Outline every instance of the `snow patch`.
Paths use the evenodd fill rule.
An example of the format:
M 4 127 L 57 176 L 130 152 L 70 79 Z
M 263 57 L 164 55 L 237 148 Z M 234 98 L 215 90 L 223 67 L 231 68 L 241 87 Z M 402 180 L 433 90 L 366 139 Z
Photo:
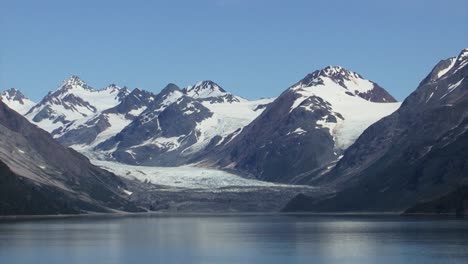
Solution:
M 307 131 L 301 128 L 297 128 L 293 131 L 286 134 L 288 135 L 293 134 L 303 135 L 301 134 L 306 134 L 307 132 Z
M 457 59 L 454 57 L 455 58 L 450 58 L 450 64 L 445 68 L 441 70 L 437 73 L 436 78 L 438 79 L 442 77 L 451 69 L 452 69 L 455 64 L 455 63 Z

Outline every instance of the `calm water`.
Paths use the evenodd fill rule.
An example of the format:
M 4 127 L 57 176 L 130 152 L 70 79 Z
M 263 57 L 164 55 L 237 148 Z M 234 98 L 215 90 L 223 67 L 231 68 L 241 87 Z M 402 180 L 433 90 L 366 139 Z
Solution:
M 49 264 L 96 263 L 336 263 L 425 263 L 468 263 L 468 220 L 428 220 L 391 217 L 346 217 L 264 215 L 262 216 L 184 216 L 172 217 L 164 216 L 113 218 L 83 218 L 14 222 L 0 222 L 0 263 L 45 263 Z

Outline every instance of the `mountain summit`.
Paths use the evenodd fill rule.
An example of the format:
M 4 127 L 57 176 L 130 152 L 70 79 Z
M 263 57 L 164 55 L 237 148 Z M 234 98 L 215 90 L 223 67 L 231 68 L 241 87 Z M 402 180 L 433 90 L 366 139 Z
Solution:
M 205 101 L 209 101 L 213 103 L 218 103 L 225 102 L 230 103 L 243 101 L 243 99 L 232 94 L 228 92 L 221 87 L 216 83 L 207 79 L 206 81 L 201 81 L 194 85 L 187 87 L 182 91 L 188 96 L 195 99 Z
M 346 69 L 340 66 L 328 66 L 320 70 L 315 71 L 309 74 L 292 87 L 306 87 L 315 86 L 320 84 L 324 84 L 327 79 L 339 85 L 343 88 L 347 90 L 348 93 L 361 97 L 372 102 L 396 102 L 396 99 L 392 96 L 384 89 L 377 84 L 371 81 L 366 79 L 357 73 Z
M 64 80 L 60 86 L 56 89 L 56 91 L 63 90 L 67 90 L 76 88 L 88 90 L 92 91 L 95 89 L 89 86 L 88 86 L 86 82 L 82 80 L 79 76 L 75 75 L 71 75 L 68 79 Z
M 185 93 L 190 96 L 194 98 L 205 98 L 214 97 L 226 94 L 226 91 L 213 81 L 208 80 L 206 81 L 201 81 L 196 84 L 192 86 L 190 86 L 185 89 Z
M 20 91 L 14 88 L 10 88 L 0 94 L 0 100 L 4 102 L 9 107 L 19 113 L 23 115 L 29 111 L 35 104 L 34 102 L 29 99 Z
M 47 131 L 55 135 L 61 131 L 68 124 L 76 120 L 91 116 L 97 113 L 115 106 L 129 93 L 128 89 L 112 85 L 100 90 L 96 90 L 88 85 L 76 75 L 72 75 L 69 79 L 65 80 L 55 91 L 51 92 L 46 96 L 26 114 L 26 117 Z

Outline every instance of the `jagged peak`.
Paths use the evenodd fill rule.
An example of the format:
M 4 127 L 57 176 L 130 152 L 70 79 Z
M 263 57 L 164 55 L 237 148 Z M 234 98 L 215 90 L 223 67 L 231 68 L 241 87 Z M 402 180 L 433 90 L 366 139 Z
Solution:
M 322 69 L 318 70 L 317 70 L 309 74 L 301 81 L 299 82 L 305 85 L 306 85 L 310 83 L 313 84 L 313 81 L 320 78 L 327 77 L 335 81 L 349 80 L 354 79 L 364 79 L 362 76 L 355 72 L 346 69 L 340 66 L 328 66 Z
M 205 81 L 200 81 L 196 84 L 192 86 L 188 86 L 188 87 L 184 89 L 185 94 L 194 98 L 205 98 L 221 96 L 228 94 L 223 88 L 216 83 L 210 80 L 203 80 Z
M 11 88 L 7 90 L 6 90 L 1 93 L 1 95 L 7 98 L 15 100 L 19 100 L 28 99 L 21 91 L 15 88 Z
M 88 90 L 94 91 L 94 88 L 91 87 L 87 85 L 87 83 L 81 79 L 78 75 L 71 75 L 68 79 L 64 80 L 60 86 L 56 89 L 56 91 L 63 90 L 68 90 L 81 87 L 82 88 Z
M 170 93 L 176 91 L 182 92 L 182 89 L 181 91 L 180 87 L 173 83 L 168 83 L 161 91 L 160 93 L 162 94 L 166 93 Z
M 116 89 L 117 90 L 121 90 L 122 88 L 114 83 L 112 83 L 108 85 L 102 90 L 110 90 L 108 89 L 112 90 Z
M 199 81 L 199 82 L 192 86 L 187 87 L 187 91 L 191 91 L 196 90 L 200 91 L 203 90 L 209 90 L 213 91 L 217 90 L 222 92 L 224 93 L 226 92 L 223 88 L 213 81 L 209 80 L 202 80 L 204 81 Z
M 308 74 L 298 82 L 291 86 L 289 90 L 303 89 L 309 87 L 323 86 L 326 90 L 327 84 L 333 83 L 343 88 L 343 92 L 350 96 L 358 96 L 366 100 L 374 102 L 396 102 L 395 98 L 392 96 L 384 89 L 377 84 L 367 79 L 355 72 L 340 66 L 328 66 L 326 67 Z
M 153 96 L 155 95 L 151 92 L 147 91 L 143 89 L 138 88 L 134 88 L 129 94 L 129 96 L 135 96 L 139 98 L 147 96 Z
M 366 80 L 362 76 L 355 72 L 346 69 L 340 66 L 328 66 L 326 67 L 308 74 L 302 79 L 298 82 L 292 86 L 292 88 L 297 87 L 305 87 L 318 85 L 324 83 L 324 78 L 328 78 L 334 82 L 339 84 L 345 88 L 346 88 L 345 81 Z

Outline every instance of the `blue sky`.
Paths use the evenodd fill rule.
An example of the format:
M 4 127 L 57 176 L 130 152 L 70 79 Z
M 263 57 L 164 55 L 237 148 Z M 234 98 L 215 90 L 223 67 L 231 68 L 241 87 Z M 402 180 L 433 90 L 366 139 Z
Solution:
M 170 81 L 183 87 L 205 79 L 213 80 L 229 91 L 247 98 L 254 98 L 275 96 L 310 72 L 328 65 L 341 65 L 377 82 L 400 100 L 414 90 L 420 81 L 439 59 L 457 55 L 462 48 L 468 47 L 468 0 L 433 1 L 429 0 L 357 1 L 336 0 L 332 1 L 227 0 L 115 1 L 50 1 L 0 0 L 0 90 L 16 87 L 34 100 L 38 100 L 72 74 L 76 74 L 95 88 L 101 88 L 111 83 L 158 92 Z

